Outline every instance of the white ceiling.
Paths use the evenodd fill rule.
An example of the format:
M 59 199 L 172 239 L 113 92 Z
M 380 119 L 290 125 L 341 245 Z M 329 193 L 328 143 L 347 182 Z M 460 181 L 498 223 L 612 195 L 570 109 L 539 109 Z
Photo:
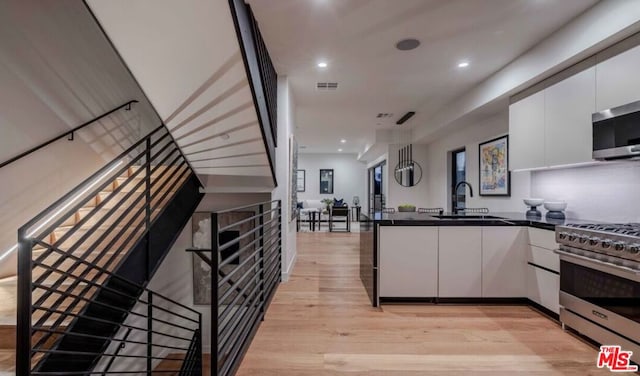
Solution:
M 271 172 L 229 6 L 228 0 L 88 0 L 89 5 L 192 165 L 199 175 L 249 176 L 254 177 L 271 176 Z
M 300 144 L 308 147 L 301 152 L 336 152 L 339 147 L 345 152 L 362 152 L 366 146 L 374 143 L 376 129 L 399 127 L 394 122 L 409 110 L 418 114 L 403 127 L 413 127 L 418 122 L 427 122 L 430 117 L 454 99 L 462 95 L 575 17 L 595 4 L 597 0 L 290 0 L 246 0 L 252 7 L 279 75 L 287 75 L 292 86 L 297 107 L 296 120 L 296 136 Z M 407 37 L 418 38 L 421 46 L 412 51 L 400 51 L 395 48 L 396 42 Z M 339 83 L 338 91 L 316 91 L 315 84 L 319 81 L 334 81 Z M 393 117 L 382 122 L 375 118 L 379 112 L 394 113 Z M 457 62 L 469 60 L 471 64 L 467 69 L 457 69 Z M 328 62 L 328 68 L 320 69 L 315 66 L 320 59 Z M 339 143 L 341 138 L 348 139 L 346 144 Z

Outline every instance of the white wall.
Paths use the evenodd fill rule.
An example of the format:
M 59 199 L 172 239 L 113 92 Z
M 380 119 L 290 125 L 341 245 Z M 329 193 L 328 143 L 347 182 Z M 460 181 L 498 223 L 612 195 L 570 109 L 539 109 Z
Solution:
M 366 198 L 366 186 L 362 178 L 366 173 L 366 165 L 356 159 L 356 154 L 339 154 L 300 154 L 298 160 L 298 169 L 305 169 L 306 179 L 306 183 L 305 192 L 298 192 L 298 200 L 334 198 L 343 199 L 351 206 L 353 201 L 353 196 L 358 196 L 363 203 Z M 319 179 L 320 169 L 334 169 L 334 194 L 320 194 Z
M 131 100 L 139 100 L 130 111 L 119 111 L 77 132 L 74 141 L 59 140 L 45 148 L 0 169 L 0 269 L 0 277 L 16 274 L 16 252 L 7 253 L 17 242 L 17 229 L 109 162 L 141 137 L 160 125 L 160 121 L 134 80 L 97 25 L 84 3 L 71 1 L 51 3 L 25 1 L 0 3 L 0 113 L 0 163 Z
M 511 172 L 511 197 L 482 197 L 478 195 L 479 187 L 478 144 L 483 142 L 508 133 L 508 113 L 504 112 L 489 118 L 478 124 L 469 124 L 462 129 L 428 144 L 427 163 L 423 168 L 426 172 L 424 178 L 428 185 L 427 190 L 428 194 L 427 207 L 441 207 L 450 210 L 450 205 L 451 190 L 449 181 L 451 167 L 449 153 L 464 146 L 466 150 L 466 168 L 467 180 L 472 186 L 474 190 L 474 198 L 469 197 L 467 188 L 467 207 L 486 207 L 495 212 L 500 211 L 522 211 L 527 210 L 521 200 L 530 196 L 530 172 Z
M 549 200 L 565 200 L 568 204 L 566 213 L 567 217 L 588 220 L 610 222 L 640 222 L 640 201 L 638 197 L 640 185 L 640 162 L 627 161 L 616 163 L 606 163 L 601 165 L 551 170 L 533 171 L 531 178 L 531 191 L 533 197 L 539 197 Z
M 296 234 L 296 225 L 295 220 L 289 221 L 290 199 L 290 189 L 292 177 L 290 169 L 289 156 L 289 137 L 294 134 L 295 126 L 295 104 L 292 92 L 286 75 L 278 78 L 278 124 L 276 156 L 276 177 L 278 185 L 272 192 L 273 199 L 280 199 L 282 202 L 282 225 L 281 229 L 282 233 L 283 265 L 282 264 L 283 281 L 287 281 L 294 267 L 297 253 Z

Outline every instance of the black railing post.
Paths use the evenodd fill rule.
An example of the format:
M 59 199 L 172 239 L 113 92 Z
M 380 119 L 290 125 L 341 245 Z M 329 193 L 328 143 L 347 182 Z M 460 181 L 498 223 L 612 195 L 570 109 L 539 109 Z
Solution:
M 265 272 L 264 274 L 265 266 L 264 259 L 265 255 L 264 248 L 265 243 L 264 238 L 264 205 L 260 203 L 259 208 L 259 216 L 258 221 L 259 229 L 258 233 L 259 239 L 258 245 L 260 250 L 259 253 L 259 270 L 260 278 L 259 276 L 260 290 L 260 309 L 261 321 L 263 321 L 265 312 L 264 306 L 265 298 Z
M 151 241 L 150 237 L 151 219 L 151 136 L 149 136 L 146 141 L 146 148 L 145 152 L 146 156 L 146 167 L 145 179 L 146 181 L 145 194 L 146 206 L 145 204 L 146 247 L 146 280 L 149 281 L 151 277 L 151 264 L 150 245 Z
M 203 367 L 203 357 L 202 334 L 202 315 L 199 311 L 198 314 L 198 339 L 197 354 L 196 363 L 197 361 L 196 368 L 196 373 L 198 376 L 202 375 Z
M 211 269 L 211 338 L 210 350 L 211 354 L 210 359 L 211 376 L 218 376 L 218 370 L 219 352 L 218 343 L 218 328 L 219 324 L 218 320 L 219 311 L 218 290 L 219 268 L 220 261 L 219 252 L 219 223 L 218 213 L 211 213 L 212 238 Z
M 31 371 L 31 359 L 32 307 L 32 240 L 27 238 L 25 228 L 18 229 L 18 278 L 17 312 L 16 341 L 16 375 L 30 375 Z
M 151 291 L 148 291 L 148 296 L 147 303 L 148 301 L 147 312 L 147 356 L 146 361 L 147 375 L 152 375 L 152 351 L 153 335 L 152 337 L 153 323 L 153 295 Z

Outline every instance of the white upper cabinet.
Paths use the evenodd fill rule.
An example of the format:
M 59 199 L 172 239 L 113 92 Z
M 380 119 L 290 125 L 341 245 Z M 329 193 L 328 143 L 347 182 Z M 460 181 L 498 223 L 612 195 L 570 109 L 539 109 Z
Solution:
M 510 169 L 520 169 L 541 167 L 545 166 L 544 144 L 545 140 L 545 117 L 544 113 L 545 107 L 545 99 L 544 92 L 541 91 L 513 104 L 509 107 L 509 165 Z
M 595 88 L 595 67 L 591 67 L 564 80 L 550 87 L 545 90 L 544 122 L 545 126 L 544 138 L 545 165 L 554 166 L 592 161 L 592 113 L 596 111 L 595 104 L 596 99 Z
M 632 102 L 640 100 L 640 74 L 638 74 L 638 67 L 640 67 L 640 46 L 638 46 L 597 64 L 596 80 L 597 84 L 596 103 L 597 101 L 596 111 L 600 111 L 619 106 Z

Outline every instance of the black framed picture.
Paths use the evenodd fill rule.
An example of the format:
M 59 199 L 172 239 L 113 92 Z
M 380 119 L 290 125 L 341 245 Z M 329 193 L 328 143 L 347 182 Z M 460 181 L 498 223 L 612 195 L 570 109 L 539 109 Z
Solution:
M 320 169 L 320 194 L 334 194 L 334 169 Z
M 479 144 L 479 184 L 481 196 L 510 196 L 510 175 L 508 163 L 508 134 Z
M 306 180 L 306 171 L 303 169 L 298 169 L 296 172 L 296 184 L 297 192 L 305 192 Z

